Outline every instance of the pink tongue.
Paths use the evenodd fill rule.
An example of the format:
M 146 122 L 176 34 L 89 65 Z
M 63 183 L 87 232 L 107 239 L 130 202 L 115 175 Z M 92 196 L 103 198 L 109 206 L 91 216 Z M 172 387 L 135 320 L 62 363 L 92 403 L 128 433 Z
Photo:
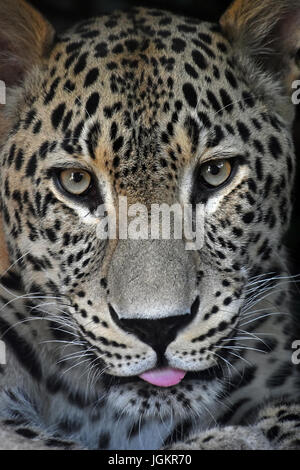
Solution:
M 163 368 L 159 369 L 153 369 L 146 372 L 138 376 L 142 379 L 151 384 L 162 387 L 167 387 L 175 385 L 179 383 L 185 376 L 186 372 L 182 370 L 170 368 Z

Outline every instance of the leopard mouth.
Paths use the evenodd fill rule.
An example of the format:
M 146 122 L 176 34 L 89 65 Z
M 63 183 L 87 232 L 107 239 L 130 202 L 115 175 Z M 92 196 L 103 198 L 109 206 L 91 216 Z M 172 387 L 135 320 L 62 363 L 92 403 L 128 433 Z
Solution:
M 224 369 L 221 363 L 219 362 L 205 369 L 193 371 L 180 370 L 171 368 L 168 363 L 167 359 L 164 357 L 158 360 L 155 368 L 136 375 L 120 376 L 107 373 L 102 370 L 101 375 L 101 381 L 103 386 L 108 389 L 115 386 L 131 384 L 136 386 L 143 385 L 147 387 L 154 387 L 158 389 L 180 387 L 181 384 L 186 384 L 190 382 L 198 382 L 203 384 L 218 380 L 224 380 Z M 172 369 L 182 373 L 179 380 L 169 384 L 163 383 L 155 383 L 150 380 L 145 379 L 144 374 L 148 374 L 152 371 L 158 371 L 165 369 Z M 227 347 L 234 343 L 237 332 L 236 328 L 232 328 L 226 336 L 221 338 L 222 340 L 227 339 L 232 341 L 228 342 Z M 222 350 L 222 359 L 225 359 L 228 354 L 229 356 L 229 348 Z M 82 336 L 82 341 L 86 343 L 90 348 L 95 346 L 91 345 L 87 339 L 88 338 Z M 104 365 L 101 359 L 98 358 L 102 369 Z M 95 355 L 94 360 L 98 357 Z M 219 356 L 221 353 L 219 350 Z
M 187 383 L 192 381 L 209 382 L 216 380 L 222 374 L 222 370 L 218 364 L 207 369 L 199 371 L 187 371 L 179 382 L 173 385 L 166 386 L 166 385 L 161 386 L 148 382 L 144 380 L 139 376 L 130 376 L 124 377 L 116 376 L 104 373 L 102 377 L 105 384 L 109 387 L 120 385 L 133 384 L 143 384 L 146 386 L 154 386 L 160 388 L 176 387 L 183 383 Z

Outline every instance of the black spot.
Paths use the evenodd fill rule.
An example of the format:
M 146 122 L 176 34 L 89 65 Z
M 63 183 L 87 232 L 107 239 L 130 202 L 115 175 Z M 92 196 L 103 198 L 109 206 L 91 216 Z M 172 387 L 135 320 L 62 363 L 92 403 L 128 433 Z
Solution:
M 21 290 L 22 288 L 22 281 L 19 275 L 12 271 L 10 272 L 5 274 L 1 279 L 1 284 L 8 289 L 17 290 Z
M 43 159 L 45 159 L 46 156 L 48 151 L 49 146 L 49 142 L 47 141 L 46 141 L 40 146 L 39 151 L 39 156 Z
M 69 80 L 68 79 L 64 85 L 64 90 L 69 91 L 67 92 L 71 92 L 74 91 L 75 87 L 75 84 Z
M 34 176 L 36 171 L 37 165 L 37 159 L 36 154 L 33 154 L 28 162 L 26 169 L 26 175 L 27 177 Z
M 257 177 L 260 182 L 263 178 L 263 169 L 261 159 L 262 158 L 258 157 L 256 159 L 255 165 Z
M 160 162 L 161 166 L 164 168 L 168 166 L 166 159 L 162 158 L 161 157 Z
M 116 138 L 117 133 L 118 129 L 118 127 L 115 121 L 113 121 L 111 125 L 110 133 L 110 137 L 112 141 Z
M 270 440 L 274 440 L 278 435 L 280 430 L 280 427 L 276 425 L 275 425 L 269 429 L 266 433 L 266 437 Z
M 217 47 L 221 52 L 226 53 L 227 51 L 227 45 L 226 47 L 225 43 L 221 42 L 218 42 L 217 45 Z
M 51 86 L 49 91 L 45 97 L 44 101 L 44 105 L 46 105 L 50 103 L 53 99 L 54 98 L 57 87 L 60 81 L 60 79 L 58 76 L 53 82 Z
M 212 49 L 207 46 L 206 44 L 201 41 L 194 39 L 192 39 L 192 41 L 197 47 L 202 49 L 207 54 L 209 58 L 214 59 L 216 58 L 216 56 Z
M 103 58 L 107 56 L 108 52 L 107 43 L 103 42 L 101 42 L 95 46 L 95 52 L 96 50 L 95 57 L 98 58 Z
M 243 122 L 239 121 L 237 123 L 238 130 L 241 137 L 245 143 L 249 141 L 250 136 L 250 132 L 248 128 Z
M 56 439 L 52 438 L 54 439 L 47 439 L 45 442 L 46 445 L 50 447 L 56 447 L 67 448 L 72 446 L 72 443 L 66 441 L 58 440 L 60 439 Z
M 211 128 L 212 125 L 210 120 L 208 116 L 205 112 L 198 112 L 198 116 L 199 118 L 202 122 L 205 127 L 210 128 Z
M 182 88 L 186 100 L 189 105 L 194 108 L 197 106 L 197 95 L 195 90 L 192 84 L 188 83 L 185 83 Z
M 118 167 L 120 162 L 120 159 L 117 155 L 113 160 L 113 164 L 114 168 L 117 168 Z
M 24 123 L 24 129 L 28 129 L 31 124 L 34 120 L 36 116 L 36 110 L 30 110 L 27 114 Z
M 28 428 L 20 428 L 15 430 L 16 433 L 26 438 L 32 439 L 38 436 L 38 434 L 34 431 Z
M 254 139 L 253 142 L 254 146 L 258 153 L 264 154 L 265 152 L 264 153 L 264 148 L 261 142 L 256 139 Z
M 126 40 L 125 42 L 125 46 L 126 46 L 129 52 L 133 53 L 138 47 L 138 41 L 137 41 L 133 39 L 129 39 L 131 40 Z
M 65 132 L 68 128 L 70 124 L 72 118 L 73 112 L 72 110 L 68 112 L 64 118 L 62 126 L 62 130 Z
M 245 214 L 244 214 L 242 218 L 243 222 L 247 224 L 250 224 L 254 219 L 255 214 L 253 212 L 249 212 Z
M 74 141 L 77 141 L 81 136 L 84 126 L 84 121 L 80 121 L 75 128 L 73 133 L 73 137 Z
M 34 134 L 38 134 L 40 132 L 42 125 L 42 121 L 40 120 L 38 120 L 34 126 L 33 131 Z
M 180 32 L 191 33 L 196 33 L 197 30 L 196 29 L 194 26 L 180 25 L 178 25 L 178 29 Z
M 87 101 L 86 106 L 86 116 L 88 117 L 92 116 L 96 112 L 99 102 L 100 98 L 99 93 L 96 92 L 92 94 Z
M 189 75 L 193 78 L 196 79 L 200 76 L 198 74 L 196 71 L 189 63 L 185 63 L 185 69 L 188 74 Z
M 24 153 L 22 149 L 20 149 L 17 154 L 15 161 L 15 168 L 18 172 L 20 170 L 23 164 L 24 160 Z
M 85 69 L 86 65 L 86 60 L 88 56 L 88 52 L 86 52 L 80 56 L 74 68 L 74 74 L 77 75 L 79 74 Z
M 113 151 L 116 152 L 117 152 L 122 148 L 124 140 L 122 136 L 120 136 L 113 144 Z
M 110 437 L 109 433 L 105 432 L 102 432 L 99 437 L 98 444 L 98 448 L 101 449 L 107 449 L 109 445 L 110 441 Z
M 51 229 L 46 229 L 45 231 L 48 238 L 53 244 L 57 239 L 55 232 Z
M 205 58 L 201 52 L 197 50 L 193 50 L 192 53 L 192 57 L 195 63 L 201 70 L 205 70 L 207 67 L 207 62 Z
M 115 54 L 119 54 L 123 52 L 124 50 L 123 45 L 121 44 L 117 44 L 112 50 L 113 53 Z
M 75 42 L 68 44 L 68 46 L 66 48 L 66 53 L 69 54 L 74 52 L 81 48 L 84 43 L 85 42 L 81 41 L 79 42 Z
M 8 157 L 8 165 L 10 166 L 12 164 L 15 154 L 16 150 L 16 146 L 14 143 L 10 148 L 9 154 Z
M 242 229 L 238 227 L 234 227 L 233 230 L 233 234 L 237 237 L 241 237 L 243 235 L 243 231 Z
M 84 84 L 84 87 L 88 87 L 92 85 L 98 78 L 99 76 L 99 72 L 98 68 L 94 68 L 90 70 L 86 76 Z
M 231 304 L 232 300 L 232 298 L 230 297 L 228 297 L 224 299 L 223 304 L 226 306 L 230 304 Z
M 208 90 L 207 93 L 207 97 L 213 108 L 217 113 L 221 115 L 223 114 L 222 109 L 222 107 L 216 97 L 212 91 Z
M 95 123 L 90 129 L 87 138 L 86 142 L 87 144 L 90 156 L 94 159 L 96 158 L 95 152 L 97 147 L 99 137 L 101 132 L 99 123 Z
M 269 141 L 269 148 L 270 152 L 274 159 L 278 159 L 282 153 L 282 149 L 280 143 L 276 137 L 274 136 L 272 136 Z
M 225 72 L 225 76 L 227 80 L 232 87 L 232 88 L 236 89 L 238 86 L 237 81 L 235 77 L 231 71 L 227 69 Z
M 186 42 L 183 40 L 179 38 L 174 38 L 172 41 L 172 50 L 177 53 L 183 52 L 184 51 L 186 46 Z
M 210 45 L 212 42 L 211 36 L 205 33 L 198 33 L 198 38 L 203 41 Z
M 215 64 L 213 67 L 213 73 L 215 78 L 218 79 L 220 78 L 220 72 L 217 66 Z
M 68 57 L 68 58 L 65 62 L 65 68 L 68 69 L 69 69 L 69 68 L 74 62 L 78 56 L 76 52 L 74 53 Z
M 60 103 L 62 104 L 58 105 L 52 113 L 51 118 L 52 124 L 55 130 L 56 129 L 57 129 L 60 124 L 64 114 L 65 110 L 65 103 Z
M 5 321 L 6 320 L 0 318 L 0 330 L 3 335 L 3 338 L 10 346 L 14 352 L 18 360 L 31 375 L 37 380 L 41 380 L 42 376 L 42 370 L 41 365 L 37 356 L 31 345 L 12 328 L 10 324 Z
M 220 92 L 221 99 L 224 107 L 224 110 L 230 113 L 232 112 L 233 108 L 234 108 L 233 103 L 231 98 L 226 91 L 227 90 L 221 89 Z

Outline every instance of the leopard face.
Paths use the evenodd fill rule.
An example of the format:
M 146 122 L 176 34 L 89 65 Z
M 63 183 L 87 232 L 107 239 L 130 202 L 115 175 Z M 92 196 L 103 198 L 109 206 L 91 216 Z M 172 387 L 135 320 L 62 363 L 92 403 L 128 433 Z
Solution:
M 282 240 L 289 222 L 291 190 L 294 172 L 294 154 L 290 131 L 290 121 L 286 117 L 287 99 L 274 96 L 278 84 L 253 65 L 251 57 L 245 64 L 221 27 L 161 11 L 138 9 L 97 18 L 80 24 L 55 40 L 43 61 L 27 74 L 23 86 L 10 94 L 14 109 L 8 113 L 13 127 L 2 147 L 1 194 L 5 238 L 11 262 L 19 260 L 16 266 L 25 293 L 34 297 L 38 294 L 52 299 L 34 303 L 30 315 L 50 319 L 22 326 L 38 355 L 51 358 L 42 367 L 44 375 L 58 376 L 65 365 L 54 366 L 64 352 L 43 343 L 47 338 L 73 342 L 74 350 L 84 351 L 88 363 L 75 366 L 66 374 L 68 386 L 79 385 L 83 371 L 94 372 L 91 389 L 104 389 L 113 408 L 135 414 L 143 413 L 154 416 L 199 414 L 199 401 L 205 408 L 221 393 L 222 383 L 227 380 L 226 357 L 237 333 L 247 301 L 249 282 L 262 273 L 283 271 L 285 260 Z M 96 232 L 101 220 L 96 209 L 103 203 L 108 212 L 118 208 L 120 195 L 130 204 L 198 204 L 204 212 L 203 224 L 197 228 L 204 242 L 199 250 L 186 250 L 186 239 L 152 240 L 100 239 Z M 171 388 L 158 387 L 138 377 L 151 369 L 167 369 L 186 371 L 185 379 Z

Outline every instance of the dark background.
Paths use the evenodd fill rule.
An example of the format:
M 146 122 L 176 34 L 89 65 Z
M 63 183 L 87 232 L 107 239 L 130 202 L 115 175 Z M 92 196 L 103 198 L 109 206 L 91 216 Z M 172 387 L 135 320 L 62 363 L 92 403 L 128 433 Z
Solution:
M 41 11 L 50 21 L 55 27 L 58 32 L 62 31 L 74 23 L 96 15 L 108 13 L 118 9 L 127 9 L 133 6 L 148 6 L 161 9 L 165 9 L 188 16 L 197 17 L 204 20 L 217 22 L 222 14 L 231 2 L 231 0 L 145 0 L 141 1 L 137 0 L 32 0 L 31 3 Z M 298 166 L 298 175 L 296 180 L 295 191 L 294 213 L 291 228 L 287 236 L 286 243 L 289 251 L 291 263 L 291 272 L 294 274 L 300 274 L 300 254 L 298 249 L 299 245 L 300 227 L 300 204 L 299 165 Z M 300 105 L 297 111 L 297 118 L 295 126 L 295 140 L 298 158 L 298 163 L 300 160 Z

